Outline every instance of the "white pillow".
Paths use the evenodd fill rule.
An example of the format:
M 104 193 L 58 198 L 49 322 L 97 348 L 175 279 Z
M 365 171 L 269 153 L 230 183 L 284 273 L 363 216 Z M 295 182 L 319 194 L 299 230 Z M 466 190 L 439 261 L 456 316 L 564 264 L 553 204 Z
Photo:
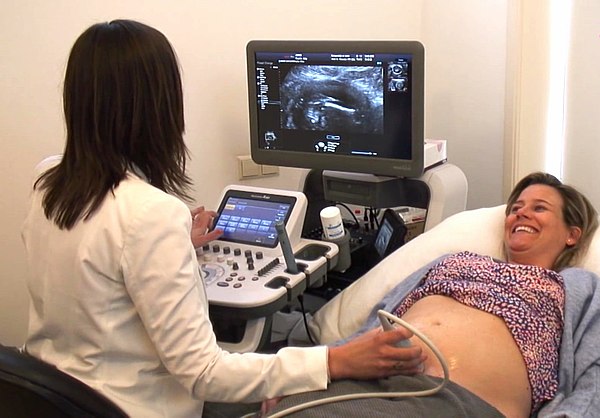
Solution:
M 505 204 L 495 207 L 478 209 L 461 212 L 446 219 L 435 227 L 412 240 L 391 254 L 316 312 L 310 323 L 310 329 L 320 343 L 326 344 L 348 336 L 357 330 L 363 324 L 372 308 L 389 290 L 415 270 L 444 254 L 462 251 L 470 251 L 500 259 L 504 259 L 503 248 L 504 214 Z M 589 250 L 581 265 L 585 268 L 600 275 L 600 233 L 596 233 Z

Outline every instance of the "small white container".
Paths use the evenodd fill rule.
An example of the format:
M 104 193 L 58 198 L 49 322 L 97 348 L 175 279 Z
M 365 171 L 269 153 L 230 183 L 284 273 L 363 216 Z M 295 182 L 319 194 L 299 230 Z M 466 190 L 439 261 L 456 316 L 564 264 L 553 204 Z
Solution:
M 336 206 L 330 206 L 322 209 L 320 213 L 320 216 L 323 229 L 323 233 L 326 239 L 332 240 L 340 238 L 344 236 L 345 232 L 342 219 L 340 209 Z

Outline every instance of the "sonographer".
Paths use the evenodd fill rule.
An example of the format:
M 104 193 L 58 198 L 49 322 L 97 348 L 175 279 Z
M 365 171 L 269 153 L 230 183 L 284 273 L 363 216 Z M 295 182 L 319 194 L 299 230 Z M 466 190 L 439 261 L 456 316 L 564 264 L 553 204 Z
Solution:
M 24 349 L 30 354 L 52 364 L 103 393 L 133 417 L 200 417 L 204 401 L 251 402 L 300 392 L 325 389 L 330 381 L 343 378 L 369 379 L 416 372 L 424 358 L 420 347 L 398 348 L 393 343 L 411 336 L 404 329 L 383 333 L 379 329 L 339 347 L 282 348 L 276 355 L 227 353 L 218 346 L 208 315 L 208 303 L 194 247 L 218 237 L 218 231 L 205 234 L 215 213 L 201 208 L 191 212 L 183 201 L 188 200 L 191 181 L 186 172 L 188 152 L 183 140 L 184 118 L 182 86 L 176 54 L 165 36 L 155 29 L 135 21 L 119 20 L 93 25 L 82 33 L 70 51 L 64 82 L 63 101 L 66 129 L 66 143 L 62 157 L 35 180 L 30 207 L 22 232 L 30 271 L 28 286 L 31 299 L 29 330 Z

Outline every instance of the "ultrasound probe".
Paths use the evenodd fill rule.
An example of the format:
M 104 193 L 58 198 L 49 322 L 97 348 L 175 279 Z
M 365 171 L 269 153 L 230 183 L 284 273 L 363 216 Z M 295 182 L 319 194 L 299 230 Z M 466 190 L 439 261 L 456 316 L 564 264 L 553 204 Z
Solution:
M 280 245 L 282 250 L 288 273 L 293 274 L 297 274 L 299 272 L 288 236 L 283 221 L 276 221 L 275 225 Z
M 396 325 L 394 325 L 396 321 L 387 316 L 388 313 L 382 310 L 378 310 L 378 317 L 384 331 L 389 331 L 394 329 Z M 409 339 L 404 339 L 395 344 L 400 347 L 410 347 L 411 343 Z

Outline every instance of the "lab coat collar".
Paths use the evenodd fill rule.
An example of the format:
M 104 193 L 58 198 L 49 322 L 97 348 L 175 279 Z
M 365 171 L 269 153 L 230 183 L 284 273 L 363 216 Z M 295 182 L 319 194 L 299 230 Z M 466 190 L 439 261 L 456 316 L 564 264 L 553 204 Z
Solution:
M 134 163 L 131 163 L 128 170 L 147 183 L 149 183 L 149 180 L 142 170 Z

